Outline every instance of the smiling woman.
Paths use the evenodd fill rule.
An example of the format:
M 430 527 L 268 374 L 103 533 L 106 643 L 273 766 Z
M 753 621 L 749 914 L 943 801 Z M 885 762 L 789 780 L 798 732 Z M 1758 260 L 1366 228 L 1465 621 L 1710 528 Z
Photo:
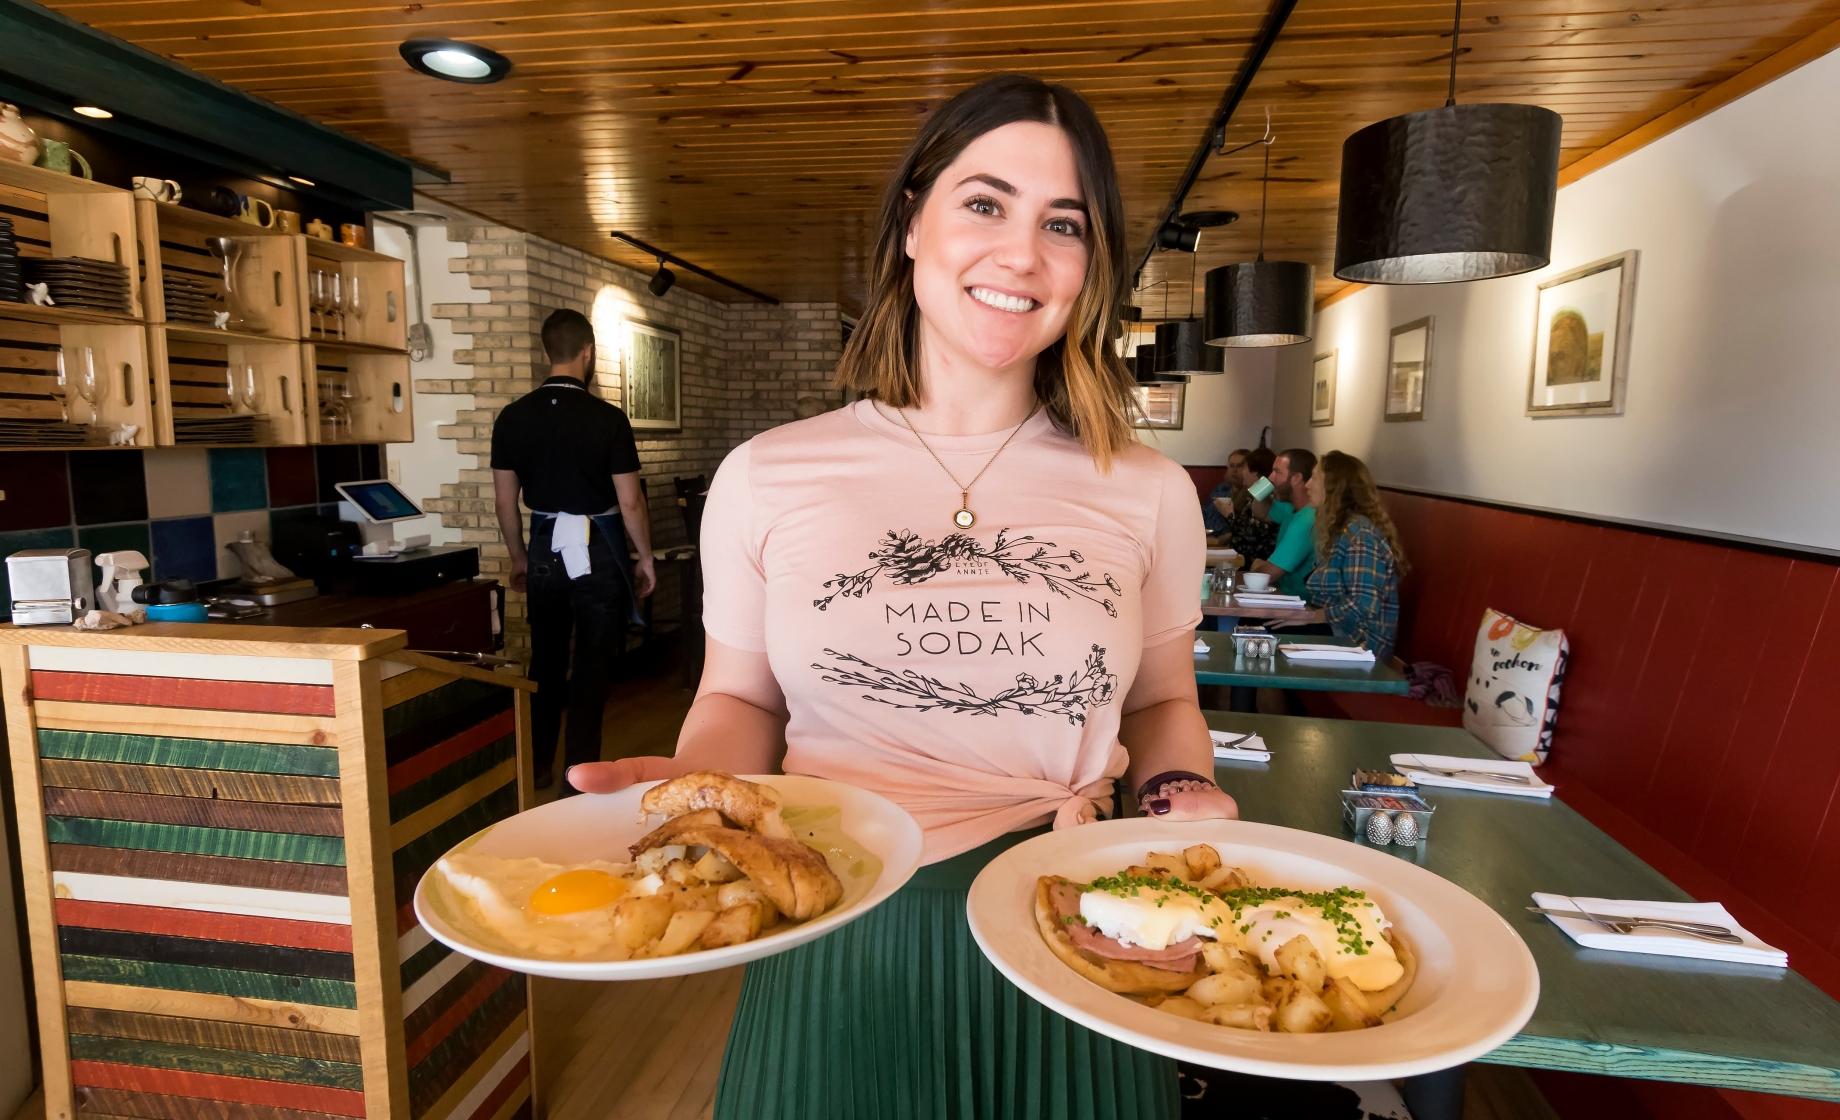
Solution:
M 1111 345 L 1122 289 L 1120 200 L 1108 143 L 1088 104 L 1067 88 L 1006 74 L 959 92 L 924 124 L 884 195 L 867 310 L 841 362 L 839 380 L 866 400 L 758 435 L 730 454 L 711 483 L 701 529 L 707 666 L 674 755 L 576 767 L 569 780 L 592 792 L 699 769 L 812 775 L 879 792 L 923 826 L 925 866 L 883 905 L 823 939 L 749 966 L 720 1080 L 718 1118 L 1170 1118 L 1178 1108 L 1173 1063 L 1089 1033 L 1020 995 L 980 955 L 965 925 L 966 889 L 991 857 L 1044 827 L 1075 827 L 1114 812 L 1115 797 L 1172 820 L 1233 816 L 1236 804 L 1211 782 L 1212 752 L 1198 706 L 1191 651 L 1205 541 L 1191 483 L 1182 468 L 1133 440 L 1125 417 L 1131 381 Z

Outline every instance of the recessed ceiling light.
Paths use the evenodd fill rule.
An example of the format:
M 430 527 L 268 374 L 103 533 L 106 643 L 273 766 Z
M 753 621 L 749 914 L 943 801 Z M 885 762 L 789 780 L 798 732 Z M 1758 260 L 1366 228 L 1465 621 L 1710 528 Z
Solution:
M 73 111 L 82 116 L 94 119 L 110 119 L 115 115 L 110 111 L 97 106 L 83 105 L 73 106 Z
M 290 175 L 286 176 L 290 181 L 296 184 L 307 187 L 314 187 L 317 185 L 315 181 L 298 175 Z
M 505 56 L 476 44 L 444 39 L 410 39 L 401 44 L 400 53 L 407 63 L 418 72 L 446 80 L 470 84 L 485 84 L 499 81 L 509 73 L 512 64 Z

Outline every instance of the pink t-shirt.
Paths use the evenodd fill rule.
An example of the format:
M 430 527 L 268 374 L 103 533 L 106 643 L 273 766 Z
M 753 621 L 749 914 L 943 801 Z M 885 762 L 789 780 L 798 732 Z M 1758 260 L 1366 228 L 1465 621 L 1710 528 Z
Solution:
M 1043 411 L 1029 420 L 971 490 L 972 529 L 955 527 L 960 492 L 907 429 L 864 402 L 765 432 L 732 451 L 712 482 L 702 524 L 705 630 L 733 649 L 766 652 L 790 712 L 784 769 L 874 789 L 907 808 L 925 828 L 928 863 L 967 851 L 1010 831 L 1052 820 L 1057 827 L 1094 819 L 1129 762 L 1118 736 L 1123 703 L 1147 646 L 1193 642 L 1206 545 L 1195 488 L 1183 468 L 1143 445 L 1130 446 L 1103 475 L 1076 439 L 1057 430 Z M 956 476 L 969 481 L 1009 433 L 926 439 Z

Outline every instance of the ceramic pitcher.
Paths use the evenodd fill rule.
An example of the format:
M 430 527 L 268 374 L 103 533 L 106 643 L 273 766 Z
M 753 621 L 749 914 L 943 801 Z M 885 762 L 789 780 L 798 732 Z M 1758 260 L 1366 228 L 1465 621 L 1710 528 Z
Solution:
M 36 133 L 24 121 L 18 108 L 13 104 L 0 102 L 0 158 L 27 164 L 35 163 L 40 155 Z

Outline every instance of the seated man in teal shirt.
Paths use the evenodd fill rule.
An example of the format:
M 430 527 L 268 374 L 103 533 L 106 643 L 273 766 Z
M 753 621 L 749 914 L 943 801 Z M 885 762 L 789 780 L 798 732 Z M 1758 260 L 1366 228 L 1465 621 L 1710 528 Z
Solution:
M 1305 595 L 1307 578 L 1317 565 L 1314 532 L 1316 513 L 1308 493 L 1308 482 L 1316 467 L 1317 457 L 1307 449 L 1293 449 L 1278 454 L 1270 477 L 1278 499 L 1272 504 L 1271 519 L 1282 524 L 1276 546 L 1268 559 L 1254 562 L 1250 570 L 1272 574 L 1280 591 L 1300 596 Z

